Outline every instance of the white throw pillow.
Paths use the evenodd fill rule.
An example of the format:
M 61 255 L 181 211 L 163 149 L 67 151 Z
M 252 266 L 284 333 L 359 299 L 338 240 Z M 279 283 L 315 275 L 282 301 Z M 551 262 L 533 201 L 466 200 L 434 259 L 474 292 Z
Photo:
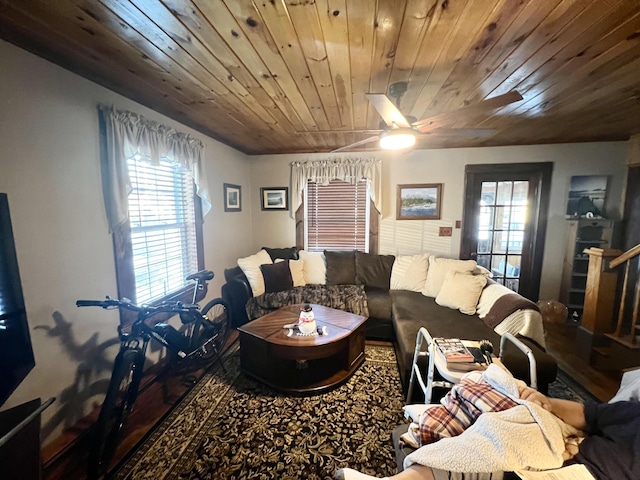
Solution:
M 306 285 L 304 274 L 304 260 L 300 259 L 298 260 L 289 260 L 289 265 L 293 281 L 293 285 L 294 287 Z
M 291 274 L 294 287 L 307 285 L 306 284 L 303 271 L 304 265 L 304 261 L 300 259 L 296 260 L 289 260 L 289 267 Z M 279 258 L 274 261 L 274 263 L 278 263 L 286 260 L 283 259 L 279 259 Z
M 323 252 L 309 252 L 302 250 L 298 252 L 300 258 L 304 263 L 303 271 L 304 275 L 304 280 L 306 284 L 326 284 L 326 264 Z
M 473 272 L 474 275 L 480 275 L 484 276 L 488 278 L 493 278 L 493 275 L 491 271 L 484 267 L 479 265 L 477 265 Z
M 422 293 L 424 296 L 437 297 L 447 274 L 451 271 L 469 273 L 473 272 L 477 264 L 475 260 L 459 260 L 455 259 L 439 258 L 432 255 L 429 258 L 429 266 L 426 281 Z
M 447 308 L 457 309 L 464 314 L 471 315 L 475 314 L 479 298 L 487 282 L 487 277 L 480 275 L 473 275 L 469 273 L 450 271 L 446 276 L 441 289 L 435 300 L 437 304 Z
M 396 257 L 393 264 L 390 283 L 390 289 L 395 290 L 405 290 L 421 292 L 424 287 L 426 280 L 429 263 L 429 254 L 419 254 L 421 255 L 401 256 Z
M 251 287 L 253 296 L 258 296 L 263 294 L 265 290 L 264 278 L 260 269 L 260 265 L 269 264 L 273 263 L 267 251 L 261 250 L 257 253 L 250 256 L 238 259 L 238 266 L 240 267 L 247 278 Z

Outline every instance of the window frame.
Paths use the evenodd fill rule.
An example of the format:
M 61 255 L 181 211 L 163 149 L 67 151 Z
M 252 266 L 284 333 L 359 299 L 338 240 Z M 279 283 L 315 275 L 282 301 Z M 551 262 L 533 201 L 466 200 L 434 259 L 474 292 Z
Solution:
M 114 252 L 118 298 L 133 298 L 136 290 L 133 256 L 133 248 L 131 238 L 131 227 L 130 220 L 128 219 L 112 231 L 112 237 Z M 203 217 L 201 199 L 196 195 L 195 182 L 193 188 L 194 201 L 195 229 L 198 271 L 204 269 Z M 186 286 L 150 303 L 151 306 L 166 302 L 180 301 L 187 304 L 192 303 L 195 283 Z M 120 323 L 124 328 L 130 325 L 136 320 L 136 313 L 120 308 Z M 161 313 L 152 317 L 151 322 L 156 323 L 164 321 L 175 315 L 170 313 Z M 206 287 L 198 291 L 196 301 L 200 301 L 208 294 Z

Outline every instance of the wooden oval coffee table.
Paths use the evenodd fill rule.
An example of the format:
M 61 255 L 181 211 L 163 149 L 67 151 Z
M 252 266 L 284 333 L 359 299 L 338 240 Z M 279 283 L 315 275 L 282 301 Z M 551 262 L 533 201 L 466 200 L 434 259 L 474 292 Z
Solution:
M 280 309 L 239 327 L 241 366 L 243 372 L 275 388 L 289 393 L 308 394 L 322 393 L 346 381 L 364 361 L 365 327 L 366 317 L 318 305 L 312 304 L 317 325 L 325 330 L 327 335 L 300 336 L 295 333 L 288 337 L 289 331 L 282 326 L 298 322 L 301 305 L 291 305 Z

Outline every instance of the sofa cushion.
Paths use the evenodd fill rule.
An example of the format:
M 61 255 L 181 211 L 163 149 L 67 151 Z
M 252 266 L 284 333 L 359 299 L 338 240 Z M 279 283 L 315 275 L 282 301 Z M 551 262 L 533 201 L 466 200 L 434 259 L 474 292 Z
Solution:
M 291 273 L 293 284 L 294 287 L 307 285 L 304 276 L 304 261 L 300 259 L 298 260 L 288 260 L 289 266 Z
M 435 302 L 435 298 L 425 296 L 419 293 L 401 290 L 390 290 L 392 301 L 392 308 L 398 353 L 398 359 L 399 367 L 405 386 L 409 379 L 407 370 L 411 364 L 415 346 L 417 334 L 420 327 L 426 327 L 432 337 L 457 338 L 472 340 L 479 340 L 486 339 L 492 342 L 495 352 L 499 350 L 500 336 L 491 330 L 475 315 L 465 315 L 458 311 L 441 307 Z
M 271 264 L 272 262 L 271 258 L 265 250 L 261 250 L 253 255 L 238 259 L 238 266 L 240 267 L 247 278 L 251 287 L 253 296 L 257 296 L 262 295 L 265 291 L 264 281 L 260 266 L 266 264 Z
M 418 255 L 396 256 L 392 269 L 390 284 L 390 289 L 397 290 L 407 290 L 417 292 L 421 292 L 425 285 L 429 263 L 429 254 L 422 254 Z
M 436 303 L 441 306 L 456 309 L 465 314 L 472 315 L 476 313 L 476 309 L 480 295 L 487 282 L 487 278 L 482 275 L 475 275 L 453 271 L 451 271 L 446 276 L 441 289 L 436 299 Z
M 356 284 L 356 273 L 355 250 L 349 251 L 331 251 L 325 250 L 324 252 L 326 263 L 326 285 L 352 285 Z
M 476 266 L 475 260 L 460 260 L 444 258 L 439 258 L 432 255 L 429 259 L 429 266 L 425 286 L 422 292 L 425 296 L 437 297 L 444 282 L 447 273 L 452 271 L 472 273 Z
M 374 318 L 391 320 L 392 316 L 392 306 L 391 297 L 388 289 L 384 289 L 372 287 L 365 287 L 365 289 L 369 314 L 369 317 Z
M 268 264 L 260 265 L 260 269 L 262 273 L 264 281 L 266 293 L 275 292 L 286 290 L 293 288 L 293 281 L 288 259 L 272 264 Z
M 310 252 L 302 250 L 299 253 L 300 258 L 303 262 L 303 268 L 304 280 L 306 284 L 315 284 L 324 285 L 326 282 L 326 266 L 324 254 L 323 252 Z
M 262 249 L 266 251 L 274 262 L 276 259 L 291 260 L 297 260 L 299 257 L 297 248 L 295 247 L 283 248 L 276 248 L 262 247 Z
M 366 287 L 371 287 L 389 290 L 392 268 L 396 257 L 392 255 L 381 255 L 355 251 L 356 284 L 362 284 Z

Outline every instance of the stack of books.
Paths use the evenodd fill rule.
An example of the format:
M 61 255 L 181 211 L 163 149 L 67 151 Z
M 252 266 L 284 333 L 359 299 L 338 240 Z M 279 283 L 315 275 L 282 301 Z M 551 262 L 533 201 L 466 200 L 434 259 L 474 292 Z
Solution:
M 437 354 L 443 359 L 446 364 L 447 369 L 463 371 L 469 371 L 483 369 L 486 367 L 483 356 L 479 349 L 473 349 L 478 351 L 475 357 L 470 348 L 466 347 L 460 339 L 456 338 L 434 338 Z

